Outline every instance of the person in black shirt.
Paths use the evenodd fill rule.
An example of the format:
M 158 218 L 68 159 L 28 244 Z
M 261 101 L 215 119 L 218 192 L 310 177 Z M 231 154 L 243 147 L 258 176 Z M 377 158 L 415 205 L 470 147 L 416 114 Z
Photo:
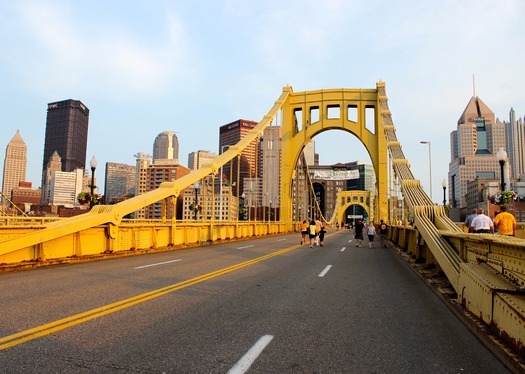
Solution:
M 356 247 L 361 247 L 361 246 L 363 239 L 363 234 L 364 224 L 361 219 L 358 219 L 354 226 L 354 237 L 356 240 Z
M 387 244 L 388 228 L 388 227 L 384 220 L 381 220 L 380 223 L 380 227 L 379 225 L 381 243 L 382 247 L 386 248 L 387 247 L 386 242 Z

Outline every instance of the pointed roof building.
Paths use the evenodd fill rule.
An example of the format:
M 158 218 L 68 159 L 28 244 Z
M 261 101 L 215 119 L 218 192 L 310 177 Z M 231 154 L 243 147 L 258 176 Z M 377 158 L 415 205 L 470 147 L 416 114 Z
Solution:
M 8 144 L 6 148 L 6 153 L 4 165 L 2 192 L 7 198 L 11 199 L 11 194 L 13 189 L 19 186 L 19 183 L 26 180 L 27 154 L 27 146 L 20 134 L 19 129 Z
M 42 186 L 41 203 L 49 203 L 51 196 L 51 187 L 52 173 L 58 171 L 62 171 L 62 160 L 60 156 L 56 150 L 52 154 L 48 162 L 44 171 L 43 178 Z
M 457 122 L 457 129 L 450 133 L 451 159 L 448 178 L 449 192 L 449 200 L 453 208 L 462 208 L 469 210 L 476 207 L 467 207 L 467 183 L 476 179 L 496 180 L 500 178 L 500 168 L 496 154 L 500 148 L 505 148 L 505 125 L 496 119 L 492 110 L 477 96 L 472 96 Z
M 457 123 L 458 125 L 463 124 L 467 122 L 472 122 L 471 119 L 476 118 L 485 118 L 486 122 L 494 123 L 495 115 L 481 99 L 477 96 L 473 96 L 470 100 L 462 114 Z

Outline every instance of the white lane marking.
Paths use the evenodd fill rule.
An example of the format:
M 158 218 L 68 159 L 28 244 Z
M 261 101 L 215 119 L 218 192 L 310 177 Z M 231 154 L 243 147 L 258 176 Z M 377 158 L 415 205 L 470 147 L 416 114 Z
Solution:
M 352 241 L 352 239 L 351 239 L 347 242 L 351 243 Z
M 155 266 L 171 263 L 181 261 L 181 259 L 178 259 L 174 260 L 158 263 L 151 264 L 137 267 L 132 268 L 134 269 L 140 269 Z
M 346 247 L 342 247 L 341 252 L 345 251 Z
M 319 275 L 319 277 L 324 277 L 325 274 L 331 269 L 332 265 L 328 265 Z
M 243 249 L 252 247 L 255 245 L 250 245 L 246 246 L 238 247 L 238 249 Z
M 242 374 L 247 372 L 250 367 L 264 349 L 270 342 L 274 337 L 271 335 L 263 335 L 255 344 L 228 372 L 228 374 Z
M 279 239 L 276 241 L 285 241 L 288 239 Z

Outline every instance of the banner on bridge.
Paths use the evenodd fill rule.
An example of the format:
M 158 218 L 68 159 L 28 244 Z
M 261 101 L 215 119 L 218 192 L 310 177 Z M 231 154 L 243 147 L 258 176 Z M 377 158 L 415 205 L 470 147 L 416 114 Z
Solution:
M 359 170 L 314 170 L 314 175 L 313 179 L 320 180 L 340 180 L 359 179 Z

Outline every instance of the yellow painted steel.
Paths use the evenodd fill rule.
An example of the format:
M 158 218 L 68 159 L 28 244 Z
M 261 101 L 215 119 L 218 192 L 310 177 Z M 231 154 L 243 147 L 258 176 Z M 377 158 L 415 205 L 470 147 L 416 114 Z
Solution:
M 378 86 L 378 93 L 385 134 L 387 140 L 386 144 L 395 177 L 400 180 L 404 202 L 409 208 L 414 220 L 415 233 L 406 239 L 406 232 L 396 236 L 404 241 L 397 244 L 402 246 L 412 244 L 414 256 L 436 265 L 443 271 L 458 295 L 458 301 L 467 309 L 488 325 L 518 352 L 525 352 L 525 263 L 522 259 L 525 255 L 525 240 L 515 238 L 506 238 L 498 235 L 466 234 L 448 218 L 443 206 L 436 206 L 423 190 L 419 181 L 412 175 L 408 161 L 404 157 L 400 143 L 397 139 L 388 104 L 384 86 Z
M 372 162 L 376 176 L 377 184 L 377 196 L 387 196 L 387 161 L 386 140 L 382 117 L 380 113 L 380 104 L 379 87 L 384 87 L 384 83 L 379 82 L 376 89 L 331 89 L 293 93 L 291 87 L 285 87 L 282 94 L 287 93 L 286 99 L 283 104 L 282 136 L 281 191 L 281 219 L 291 220 L 292 214 L 292 176 L 304 148 L 315 136 L 329 130 L 342 130 L 352 134 L 358 138 L 366 148 Z M 384 199 L 377 199 L 375 216 L 388 217 L 388 202 Z M 374 108 L 373 129 L 368 129 L 366 116 L 368 108 Z M 357 115 L 356 122 L 349 119 L 349 108 L 355 109 Z
M 391 175 L 399 181 L 405 204 L 413 218 L 413 226 L 403 226 L 393 230 L 399 247 L 409 246 L 417 257 L 423 257 L 426 262 L 434 264 L 446 275 L 463 305 L 488 324 L 496 327 L 503 338 L 511 341 L 518 349 L 525 350 L 525 259 L 525 240 L 465 233 L 448 218 L 442 206 L 436 206 L 423 190 L 419 181 L 414 178 L 396 135 L 383 82 L 378 82 L 375 89 L 330 89 L 294 93 L 291 87 L 284 87 L 282 93 L 268 113 L 251 132 L 238 143 L 219 156 L 211 163 L 173 182 L 165 182 L 157 189 L 112 206 L 96 206 L 88 213 L 81 216 L 36 224 L 31 220 L 19 226 L 17 221 L 2 216 L 0 231 L 0 263 L 8 264 L 16 262 L 80 257 L 112 252 L 185 245 L 294 231 L 299 230 L 299 224 L 292 221 L 293 213 L 292 184 L 294 172 L 304 147 L 317 135 L 330 130 L 341 130 L 354 135 L 361 141 L 370 156 L 376 176 L 376 190 L 370 198 L 369 216 L 384 219 L 388 217 L 388 164 L 392 165 Z M 282 140 L 280 222 L 212 222 L 140 221 L 123 220 L 124 216 L 161 200 L 178 197 L 182 190 L 209 175 L 216 175 L 220 167 L 239 155 L 249 144 L 258 139 L 280 112 L 282 116 Z M 339 207 L 339 220 L 343 214 L 345 203 Z M 373 121 L 367 120 L 373 108 Z M 355 113 L 356 117 L 349 117 L 350 112 Z
M 377 191 L 380 196 L 387 196 L 386 141 L 379 109 L 380 105 L 378 91 L 384 84 L 379 82 L 376 89 L 341 89 L 312 91 L 293 93 L 291 87 L 284 87 L 281 95 L 274 105 L 253 130 L 236 144 L 220 155 L 209 165 L 204 166 L 173 182 L 165 182 L 157 189 L 111 206 L 96 206 L 88 213 L 71 218 L 48 223 L 23 234 L 0 240 L 0 260 L 15 256 L 18 250 L 31 257 L 24 260 L 49 258 L 49 253 L 57 254 L 62 253 L 63 257 L 74 256 L 84 252 L 84 248 L 92 247 L 101 252 L 114 251 L 118 245 L 115 241 L 124 216 L 164 199 L 178 197 L 182 190 L 209 175 L 215 175 L 220 167 L 239 155 L 246 147 L 261 136 L 264 130 L 282 110 L 282 147 L 280 224 L 279 229 L 287 232 L 295 228 L 292 216 L 291 182 L 294 168 L 305 145 L 316 135 L 329 130 L 344 130 L 357 136 L 365 146 L 373 163 L 377 181 Z M 312 123 L 309 116 L 304 116 L 303 130 L 297 132 L 295 117 L 296 111 L 300 109 L 305 113 L 316 106 L 319 111 L 319 121 Z M 143 249 L 145 244 L 154 247 L 159 246 L 159 234 L 152 230 L 151 240 L 147 239 L 150 232 L 134 237 L 136 241 L 140 240 L 146 243 L 135 243 Z M 199 237 L 212 241 L 223 239 L 222 234 L 215 229 L 221 225 L 211 222 L 206 234 Z M 379 207 L 375 215 L 388 216 L 387 201 L 380 200 L 374 206 Z M 366 128 L 366 118 L 367 108 L 374 108 L 373 117 L 374 128 L 370 130 Z M 349 107 L 356 108 L 358 118 L 355 122 L 347 119 Z M 264 230 L 257 223 L 254 227 L 254 235 Z M 339 115 L 329 115 L 329 111 L 338 108 Z M 100 232 L 87 240 L 89 244 L 83 238 L 91 236 L 86 233 Z M 100 226 L 104 226 L 103 230 L 94 230 Z
M 352 191 L 339 191 L 338 195 L 337 212 L 337 222 L 341 225 L 344 220 L 344 215 L 347 208 L 352 205 L 358 205 L 364 208 L 368 215 L 370 220 L 373 220 L 373 215 L 371 215 L 370 205 L 366 202 L 371 200 L 371 195 L 370 191 L 350 190 Z
M 0 258 L 4 256 L 25 248 L 29 248 L 98 226 L 108 224 L 107 237 L 114 240 L 113 233 L 121 223 L 124 216 L 154 203 L 170 197 L 177 197 L 183 189 L 211 174 L 215 175 L 220 167 L 241 153 L 251 142 L 260 137 L 265 128 L 269 125 L 277 114 L 289 93 L 285 90 L 279 99 L 268 113 L 243 139 L 213 160 L 210 165 L 206 165 L 188 174 L 173 182 L 165 182 L 157 189 L 132 198 L 111 206 L 102 205 L 94 206 L 89 213 L 44 225 L 41 230 L 35 230 L 25 234 L 0 241 Z M 294 229 L 293 223 L 288 219 L 287 225 L 280 227 L 289 231 Z M 68 256 L 68 248 L 64 247 L 64 255 Z M 211 240 L 214 236 L 212 231 Z M 69 240 L 67 246 L 71 245 Z

